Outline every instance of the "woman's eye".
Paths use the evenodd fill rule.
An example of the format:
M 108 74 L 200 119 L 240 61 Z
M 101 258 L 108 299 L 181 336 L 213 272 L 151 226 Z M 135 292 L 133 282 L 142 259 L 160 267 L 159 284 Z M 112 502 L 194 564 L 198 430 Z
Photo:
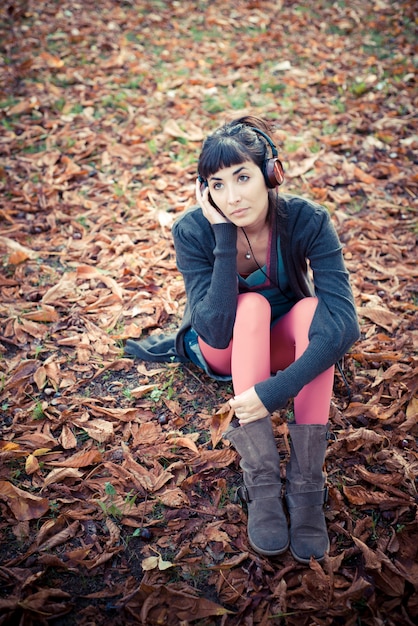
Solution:
M 249 176 L 244 174 L 243 174 L 239 176 L 239 181 L 244 182 L 246 182 L 249 178 Z
M 214 183 L 212 188 L 216 191 L 217 190 L 221 189 L 222 185 L 221 183 Z

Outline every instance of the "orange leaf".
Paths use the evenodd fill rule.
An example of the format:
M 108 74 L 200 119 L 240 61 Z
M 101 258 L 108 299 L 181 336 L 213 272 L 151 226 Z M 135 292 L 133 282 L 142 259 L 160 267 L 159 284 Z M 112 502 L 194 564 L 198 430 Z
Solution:
M 353 169 L 355 177 L 362 182 L 368 184 L 374 184 L 378 181 L 377 180 L 376 178 L 368 174 L 362 170 L 357 166 L 354 165 Z
M 43 51 L 40 55 L 40 56 L 47 64 L 50 68 L 56 68 L 58 69 L 63 67 L 64 63 L 60 58 L 50 54 L 50 53 Z
M 20 264 L 25 261 L 30 257 L 26 251 L 21 250 L 17 250 L 13 252 L 12 252 L 9 257 L 9 263 L 13 265 L 17 265 Z

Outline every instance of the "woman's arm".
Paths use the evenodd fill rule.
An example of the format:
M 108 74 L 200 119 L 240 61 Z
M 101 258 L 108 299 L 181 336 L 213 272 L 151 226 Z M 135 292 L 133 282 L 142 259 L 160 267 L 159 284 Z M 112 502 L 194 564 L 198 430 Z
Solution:
M 183 276 L 186 292 L 188 309 L 190 313 L 191 325 L 201 338 L 213 348 L 226 348 L 231 338 L 235 318 L 238 284 L 236 273 L 236 227 L 231 223 L 225 221 L 211 225 L 199 207 L 188 212 L 174 224 L 172 232 L 176 251 L 177 266 Z
M 289 398 L 295 397 L 304 386 L 338 361 L 359 337 L 359 325 L 353 296 L 342 253 L 342 247 L 327 211 L 321 207 L 313 206 L 309 203 L 305 203 L 306 207 L 298 211 L 297 218 L 292 221 L 291 230 L 288 242 L 290 253 L 299 257 L 299 262 L 308 258 L 312 270 L 315 292 L 318 303 L 309 333 L 310 342 L 304 353 L 289 367 L 255 386 L 256 392 L 264 406 L 271 412 L 285 406 Z

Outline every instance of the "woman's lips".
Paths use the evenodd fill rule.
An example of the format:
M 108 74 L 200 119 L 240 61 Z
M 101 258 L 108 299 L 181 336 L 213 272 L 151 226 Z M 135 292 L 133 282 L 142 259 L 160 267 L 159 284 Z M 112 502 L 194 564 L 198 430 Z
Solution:
M 247 208 L 239 208 L 241 209 L 237 209 L 231 213 L 231 216 L 238 217 L 245 214 L 248 210 Z

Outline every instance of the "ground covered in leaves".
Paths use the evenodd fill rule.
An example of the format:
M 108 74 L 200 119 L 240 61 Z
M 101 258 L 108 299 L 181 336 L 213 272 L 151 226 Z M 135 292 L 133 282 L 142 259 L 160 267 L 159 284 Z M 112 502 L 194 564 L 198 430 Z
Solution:
M 254 625 L 411 625 L 418 619 L 417 428 L 416 225 L 417 159 L 414 4 L 406 1 L 223 1 L 7 0 L 1 4 L 0 189 L 0 355 L 0 624 L 68 626 L 145 624 Z M 206 378 L 194 366 L 145 364 L 123 357 L 124 340 L 177 327 L 184 303 L 184 289 L 176 268 L 170 233 L 171 222 L 192 203 L 197 156 L 205 133 L 244 110 L 271 119 L 287 173 L 285 191 L 303 194 L 328 206 L 340 235 L 355 294 L 363 334 L 343 362 L 344 379 L 337 370 L 331 418 L 332 438 L 326 460 L 330 496 L 326 511 L 331 543 L 330 555 L 323 564 L 298 565 L 289 554 L 269 560 L 254 553 L 247 544 L 245 512 L 232 498 L 240 477 L 236 454 L 222 438 L 231 389 Z M 284 469 L 287 456 L 286 411 L 272 416 Z

